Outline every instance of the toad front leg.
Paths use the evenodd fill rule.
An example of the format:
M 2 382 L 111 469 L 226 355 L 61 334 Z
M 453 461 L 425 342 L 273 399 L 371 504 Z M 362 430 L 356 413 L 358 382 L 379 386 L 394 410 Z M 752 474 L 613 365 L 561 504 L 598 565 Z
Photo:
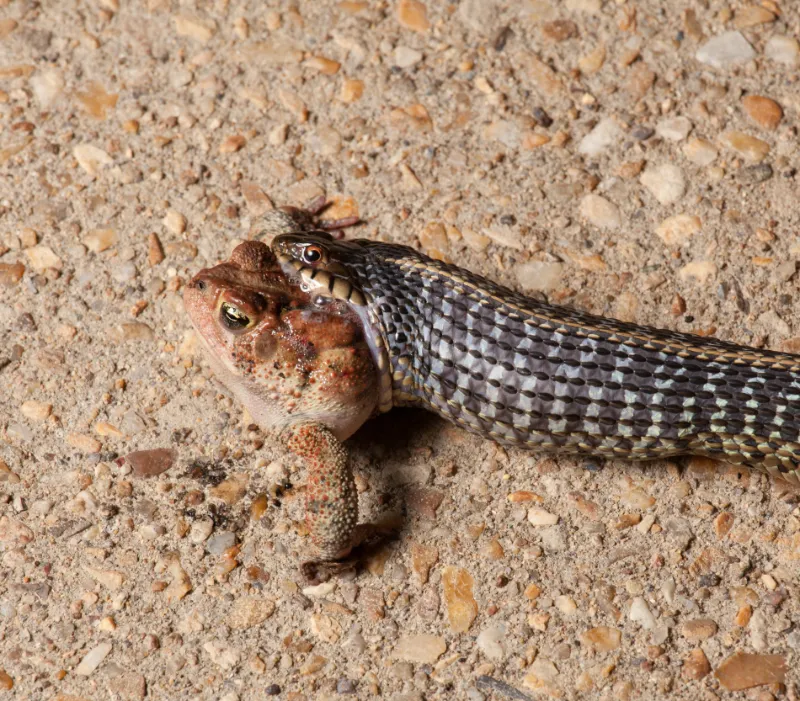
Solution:
M 353 535 L 357 525 L 358 502 L 354 479 L 349 464 L 347 451 L 328 428 L 317 422 L 290 427 L 286 443 L 289 450 L 305 460 L 308 470 L 308 482 L 306 492 L 306 520 L 315 549 L 315 556 L 323 561 L 338 560 L 348 555 L 353 547 Z

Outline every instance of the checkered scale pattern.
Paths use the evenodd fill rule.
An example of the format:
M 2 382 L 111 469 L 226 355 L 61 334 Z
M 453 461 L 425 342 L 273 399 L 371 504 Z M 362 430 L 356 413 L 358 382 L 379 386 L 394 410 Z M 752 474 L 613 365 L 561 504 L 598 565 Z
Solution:
M 345 270 L 348 282 L 363 292 L 373 317 L 377 317 L 391 364 L 393 404 L 424 406 L 470 430 L 506 445 L 635 459 L 645 459 L 687 454 L 702 455 L 751 466 L 800 485 L 800 357 L 755 349 L 715 340 L 605 319 L 530 299 L 457 267 L 435 261 L 407 247 L 367 241 L 325 242 L 332 267 Z

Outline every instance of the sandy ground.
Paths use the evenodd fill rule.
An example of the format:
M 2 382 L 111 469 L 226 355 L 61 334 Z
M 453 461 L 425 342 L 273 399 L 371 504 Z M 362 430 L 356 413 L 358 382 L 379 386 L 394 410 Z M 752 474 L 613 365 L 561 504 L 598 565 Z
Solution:
M 361 213 L 360 235 L 414 245 L 524 291 L 593 312 L 773 348 L 800 350 L 796 259 L 800 256 L 797 129 L 800 10 L 793 1 L 537 0 L 242 2 L 235 0 L 0 0 L 0 699 L 315 699 L 345 697 L 398 699 L 798 699 L 800 642 L 800 519 L 797 496 L 762 476 L 699 460 L 641 465 L 508 453 L 421 412 L 397 411 L 370 423 L 351 442 L 365 518 L 397 515 L 404 520 L 398 539 L 373 553 L 361 571 L 309 589 L 297 570 L 308 543 L 301 519 L 304 471 L 250 421 L 213 380 L 182 309 L 181 287 L 194 272 L 226 257 L 237 242 L 259 234 L 259 217 L 274 204 L 304 204 L 322 193 L 336 201 L 332 214 Z

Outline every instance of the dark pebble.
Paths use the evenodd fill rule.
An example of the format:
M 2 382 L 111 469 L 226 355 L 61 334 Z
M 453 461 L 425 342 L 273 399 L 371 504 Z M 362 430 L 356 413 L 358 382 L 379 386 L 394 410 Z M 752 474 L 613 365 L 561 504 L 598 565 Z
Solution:
M 720 577 L 715 574 L 707 574 L 699 577 L 698 582 L 701 587 L 713 587 L 717 586 L 720 582 Z
M 544 109 L 540 107 L 535 107 L 532 111 L 532 115 L 535 121 L 541 126 L 546 128 L 552 125 L 553 121 L 552 119 Z
M 769 179 L 773 176 L 773 169 L 771 165 L 765 163 L 745 167 L 739 170 L 738 175 L 739 182 L 743 184 L 755 184 L 763 182 Z
M 649 127 L 643 126 L 637 126 L 630 131 L 630 136 L 636 140 L 640 141 L 644 141 L 652 137 L 654 133 L 654 129 Z
M 265 690 L 265 694 L 268 696 L 276 696 L 280 694 L 282 690 L 280 686 L 276 684 L 270 684 Z
M 349 679 L 344 678 L 338 680 L 337 685 L 337 693 L 342 694 L 354 694 L 356 691 L 356 685 L 354 681 Z

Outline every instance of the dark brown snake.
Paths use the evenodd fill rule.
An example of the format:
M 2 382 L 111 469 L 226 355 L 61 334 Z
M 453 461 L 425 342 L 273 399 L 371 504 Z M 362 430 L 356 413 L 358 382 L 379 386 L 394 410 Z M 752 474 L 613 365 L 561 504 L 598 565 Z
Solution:
M 426 407 L 469 430 L 505 445 L 632 459 L 649 459 L 685 454 L 701 455 L 753 467 L 800 485 L 800 357 L 599 317 L 531 299 L 460 268 L 431 259 L 408 247 L 362 240 L 334 241 L 324 231 L 276 236 L 272 246 L 281 263 L 315 293 L 348 301 L 365 319 L 384 380 L 381 409 L 402 405 Z

